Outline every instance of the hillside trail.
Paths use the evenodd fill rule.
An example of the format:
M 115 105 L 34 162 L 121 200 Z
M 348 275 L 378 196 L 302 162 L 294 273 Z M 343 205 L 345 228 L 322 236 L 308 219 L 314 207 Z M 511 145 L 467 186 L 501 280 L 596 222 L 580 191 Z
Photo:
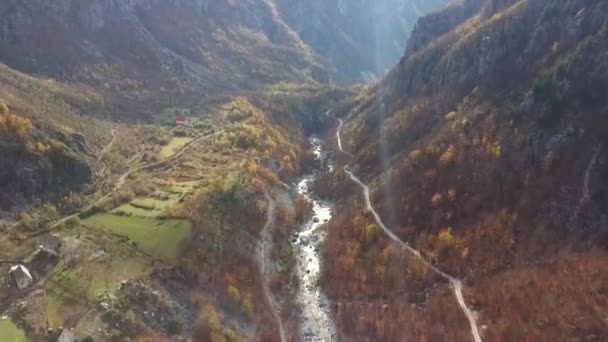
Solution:
M 475 342 L 482 342 L 482 340 L 474 314 L 467 306 L 462 293 L 463 284 L 461 280 L 446 273 L 440 270 L 424 259 L 419 251 L 415 249 L 395 235 L 384 223 L 372 204 L 370 196 L 370 188 L 364 183 L 350 170 L 349 165 L 345 165 L 344 168 L 345 173 L 349 175 L 350 179 L 357 184 L 363 189 L 364 198 L 366 203 L 366 210 L 372 214 L 377 224 L 387 236 L 401 247 L 411 253 L 421 262 L 434 272 L 450 282 L 453 291 L 459 306 L 465 315 L 469 323 L 472 337 Z M 352 155 L 344 150 L 342 145 L 341 132 L 344 125 L 344 121 L 338 118 L 339 122 L 337 133 L 338 147 L 341 152 L 352 157 Z
M 285 330 L 278 303 L 274 297 L 270 288 L 270 284 L 269 280 L 271 276 L 268 266 L 270 262 L 269 250 L 272 243 L 272 235 L 270 231 L 274 224 L 276 207 L 276 202 L 267 191 L 265 194 L 268 204 L 266 215 L 266 221 L 261 233 L 261 235 L 256 256 L 258 266 L 261 279 L 261 283 L 265 299 L 275 320 L 278 330 L 281 342 L 287 342 Z
M 589 162 L 584 174 L 583 178 L 583 182 L 581 192 L 581 196 L 576 206 L 570 219 L 570 224 L 572 225 L 579 215 L 583 207 L 591 198 L 590 189 L 591 175 L 597 162 L 597 160 L 602 149 L 602 145 L 598 145 L 593 148 L 594 152 Z
M 115 143 L 117 139 L 117 135 L 115 129 L 111 129 L 111 131 L 110 133 L 112 137 L 111 141 L 101 150 L 97 158 L 98 161 L 101 161 L 103 158 L 113 146 Z
M 101 176 L 105 174 L 105 173 L 108 169 L 109 168 L 107 162 L 103 160 L 104 156 L 109 152 L 115 143 L 117 139 L 117 135 L 115 129 L 111 129 L 111 134 L 112 138 L 110 142 L 105 146 L 102 149 L 98 155 L 96 159 L 100 162 L 103 162 L 103 166 L 101 170 L 97 173 L 97 176 Z

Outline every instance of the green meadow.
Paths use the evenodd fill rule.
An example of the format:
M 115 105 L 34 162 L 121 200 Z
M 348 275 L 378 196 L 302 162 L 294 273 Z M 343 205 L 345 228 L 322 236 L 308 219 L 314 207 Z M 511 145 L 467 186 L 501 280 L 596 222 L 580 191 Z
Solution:
M 190 238 L 192 233 L 190 223 L 185 220 L 172 219 L 168 220 L 159 220 L 147 217 L 125 216 L 120 216 L 113 214 L 101 214 L 90 217 L 83 222 L 86 225 L 96 229 L 108 231 L 114 234 L 127 237 L 130 243 L 149 255 L 168 261 L 174 261 L 177 257 L 179 250 L 180 243 Z

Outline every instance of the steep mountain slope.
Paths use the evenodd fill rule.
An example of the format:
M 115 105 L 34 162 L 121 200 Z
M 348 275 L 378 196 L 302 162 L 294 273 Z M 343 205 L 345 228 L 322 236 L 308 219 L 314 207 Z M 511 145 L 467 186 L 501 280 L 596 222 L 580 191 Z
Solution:
M 608 64 L 606 64 L 608 23 L 604 14 L 608 9 L 604 1 L 549 2 L 540 0 L 484 1 L 464 1 L 419 21 L 404 58 L 384 81 L 361 92 L 343 130 L 343 148 L 354 155 L 351 169 L 372 187 L 372 201 L 388 227 L 441 270 L 466 279 L 464 300 L 477 311 L 483 339 L 492 341 L 604 340 L 608 335 L 602 316 L 607 298 L 606 252 L 606 174 Z M 324 180 L 330 192 L 343 199 L 343 214 L 332 223 L 326 249 L 326 281 L 345 340 L 361 340 L 360 335 L 375 340 L 471 340 L 469 325 L 450 292 L 433 273 L 387 241 L 365 209 L 360 191 L 343 172 L 337 178 Z
M 152 99 L 156 96 L 168 97 L 195 90 L 199 95 L 253 88 L 258 85 L 289 81 L 311 82 L 325 79 L 325 68 L 299 38 L 281 19 L 269 0 L 231 1 L 178 0 L 174 1 L 80 1 L 66 0 L 51 2 L 35 0 L 25 3 L 21 1 L 8 1 L 0 5 L 1 26 L 0 33 L 0 56 L 5 63 L 22 71 L 86 83 L 120 96 L 130 101 L 141 99 Z
M 112 96 L 108 100 L 118 100 L 127 108 L 137 101 L 153 106 L 163 102 L 197 98 L 201 96 L 253 89 L 281 82 L 318 83 L 359 81 L 365 75 L 381 73 L 395 63 L 403 52 L 405 42 L 417 17 L 443 4 L 445 0 L 423 1 L 412 0 L 364 1 L 346 4 L 340 1 L 286 1 L 263 0 L 229 1 L 186 0 L 84 1 L 64 0 L 52 2 L 37 0 L 27 2 L 12 0 L 0 3 L 0 61 L 20 71 L 88 84 Z
M 334 0 L 330 1 L 316 0 L 312 1 L 280 0 L 276 3 L 287 21 L 305 42 L 337 68 L 340 76 L 351 81 L 358 81 L 381 75 L 395 64 L 404 52 L 407 38 L 419 17 L 448 3 L 444 0 L 423 1 L 419 0 L 397 0 L 381 1 L 359 0 L 354 1 Z
M 104 144 L 110 140 L 110 125 L 92 116 L 83 116 L 84 111 L 90 113 L 98 112 L 103 106 L 103 98 L 95 91 L 82 87 L 76 88 L 54 81 L 34 78 L 15 71 L 0 64 L 0 162 L 2 166 L 0 174 L 0 211 L 11 209 L 16 205 L 22 205 L 34 199 L 57 199 L 59 195 L 80 190 L 93 179 L 92 170 L 96 164 L 96 155 Z

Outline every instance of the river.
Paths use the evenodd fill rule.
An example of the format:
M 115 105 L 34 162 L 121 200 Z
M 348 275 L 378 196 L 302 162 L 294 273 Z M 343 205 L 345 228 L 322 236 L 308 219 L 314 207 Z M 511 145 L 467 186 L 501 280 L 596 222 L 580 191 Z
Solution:
M 328 300 L 321 290 L 319 283 L 321 268 L 321 261 L 319 253 L 321 245 L 326 236 L 326 223 L 331 219 L 333 207 L 330 203 L 320 200 L 313 195 L 310 188 L 316 177 L 314 173 L 304 177 L 297 185 L 297 191 L 312 204 L 313 216 L 301 228 L 298 234 L 298 239 L 293 243 L 297 258 L 297 273 L 300 283 L 297 299 L 301 311 L 300 320 L 300 336 L 303 342 L 316 341 L 324 342 L 335 341 L 336 332 Z M 315 137 L 310 138 L 316 160 L 326 169 L 331 172 L 334 166 L 325 162 L 326 156 L 322 148 L 321 141 Z

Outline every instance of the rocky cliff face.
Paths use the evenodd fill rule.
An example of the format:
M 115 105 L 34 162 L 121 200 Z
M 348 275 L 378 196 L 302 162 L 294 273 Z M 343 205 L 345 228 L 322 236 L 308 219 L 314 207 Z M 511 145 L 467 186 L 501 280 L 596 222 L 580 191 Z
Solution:
M 421 20 L 411 38 L 406 56 L 384 81 L 361 94 L 357 109 L 345 127 L 343 144 L 357 156 L 352 168 L 376 189 L 372 199 L 391 228 L 442 270 L 466 279 L 465 298 L 479 314 L 478 322 L 486 341 L 549 341 L 559 335 L 565 340 L 608 339 L 608 332 L 593 311 L 603 306 L 608 279 L 599 272 L 584 271 L 597 267 L 597 260 L 608 260 L 605 247 L 608 198 L 603 179 L 606 174 L 607 119 L 608 65 L 606 61 L 608 30 L 606 1 L 469 0 Z M 468 326 L 443 290 L 430 287 L 427 273 L 411 264 L 404 272 L 395 251 L 378 240 L 369 242 L 345 231 L 357 221 L 365 222 L 365 213 L 353 222 L 359 206 L 353 204 L 348 216 L 335 223 L 336 238 L 328 259 L 329 280 L 338 302 L 361 307 L 358 312 L 339 310 L 343 324 L 349 327 L 345 340 L 367 334 L 371 340 L 467 340 Z M 386 302 L 385 315 L 373 316 L 364 308 L 376 307 Z M 411 323 L 403 323 L 390 315 L 393 311 L 412 316 Z M 413 307 L 405 314 L 403 310 L 403 290 Z M 367 293 L 368 300 L 360 302 L 361 293 Z M 356 267 L 347 262 L 352 254 Z
M 82 190 L 83 185 L 88 184 L 93 178 L 90 166 L 80 157 L 76 153 L 65 150 L 42 155 L 25 153 L 21 147 L 14 144 L 0 143 L 0 187 L 2 191 L 0 198 L 0 208 L 4 210 L 9 209 L 24 200 L 29 201 L 36 199 L 56 199 L 61 194 Z
M 339 75 L 351 81 L 357 81 L 378 77 L 394 65 L 403 54 L 407 39 L 418 18 L 446 4 L 445 0 L 422 1 L 418 0 L 398 0 L 378 1 L 362 0 L 350 1 L 338 0 L 328 1 L 316 0 L 312 1 L 280 0 L 278 5 L 286 20 L 306 43 L 338 69 Z

